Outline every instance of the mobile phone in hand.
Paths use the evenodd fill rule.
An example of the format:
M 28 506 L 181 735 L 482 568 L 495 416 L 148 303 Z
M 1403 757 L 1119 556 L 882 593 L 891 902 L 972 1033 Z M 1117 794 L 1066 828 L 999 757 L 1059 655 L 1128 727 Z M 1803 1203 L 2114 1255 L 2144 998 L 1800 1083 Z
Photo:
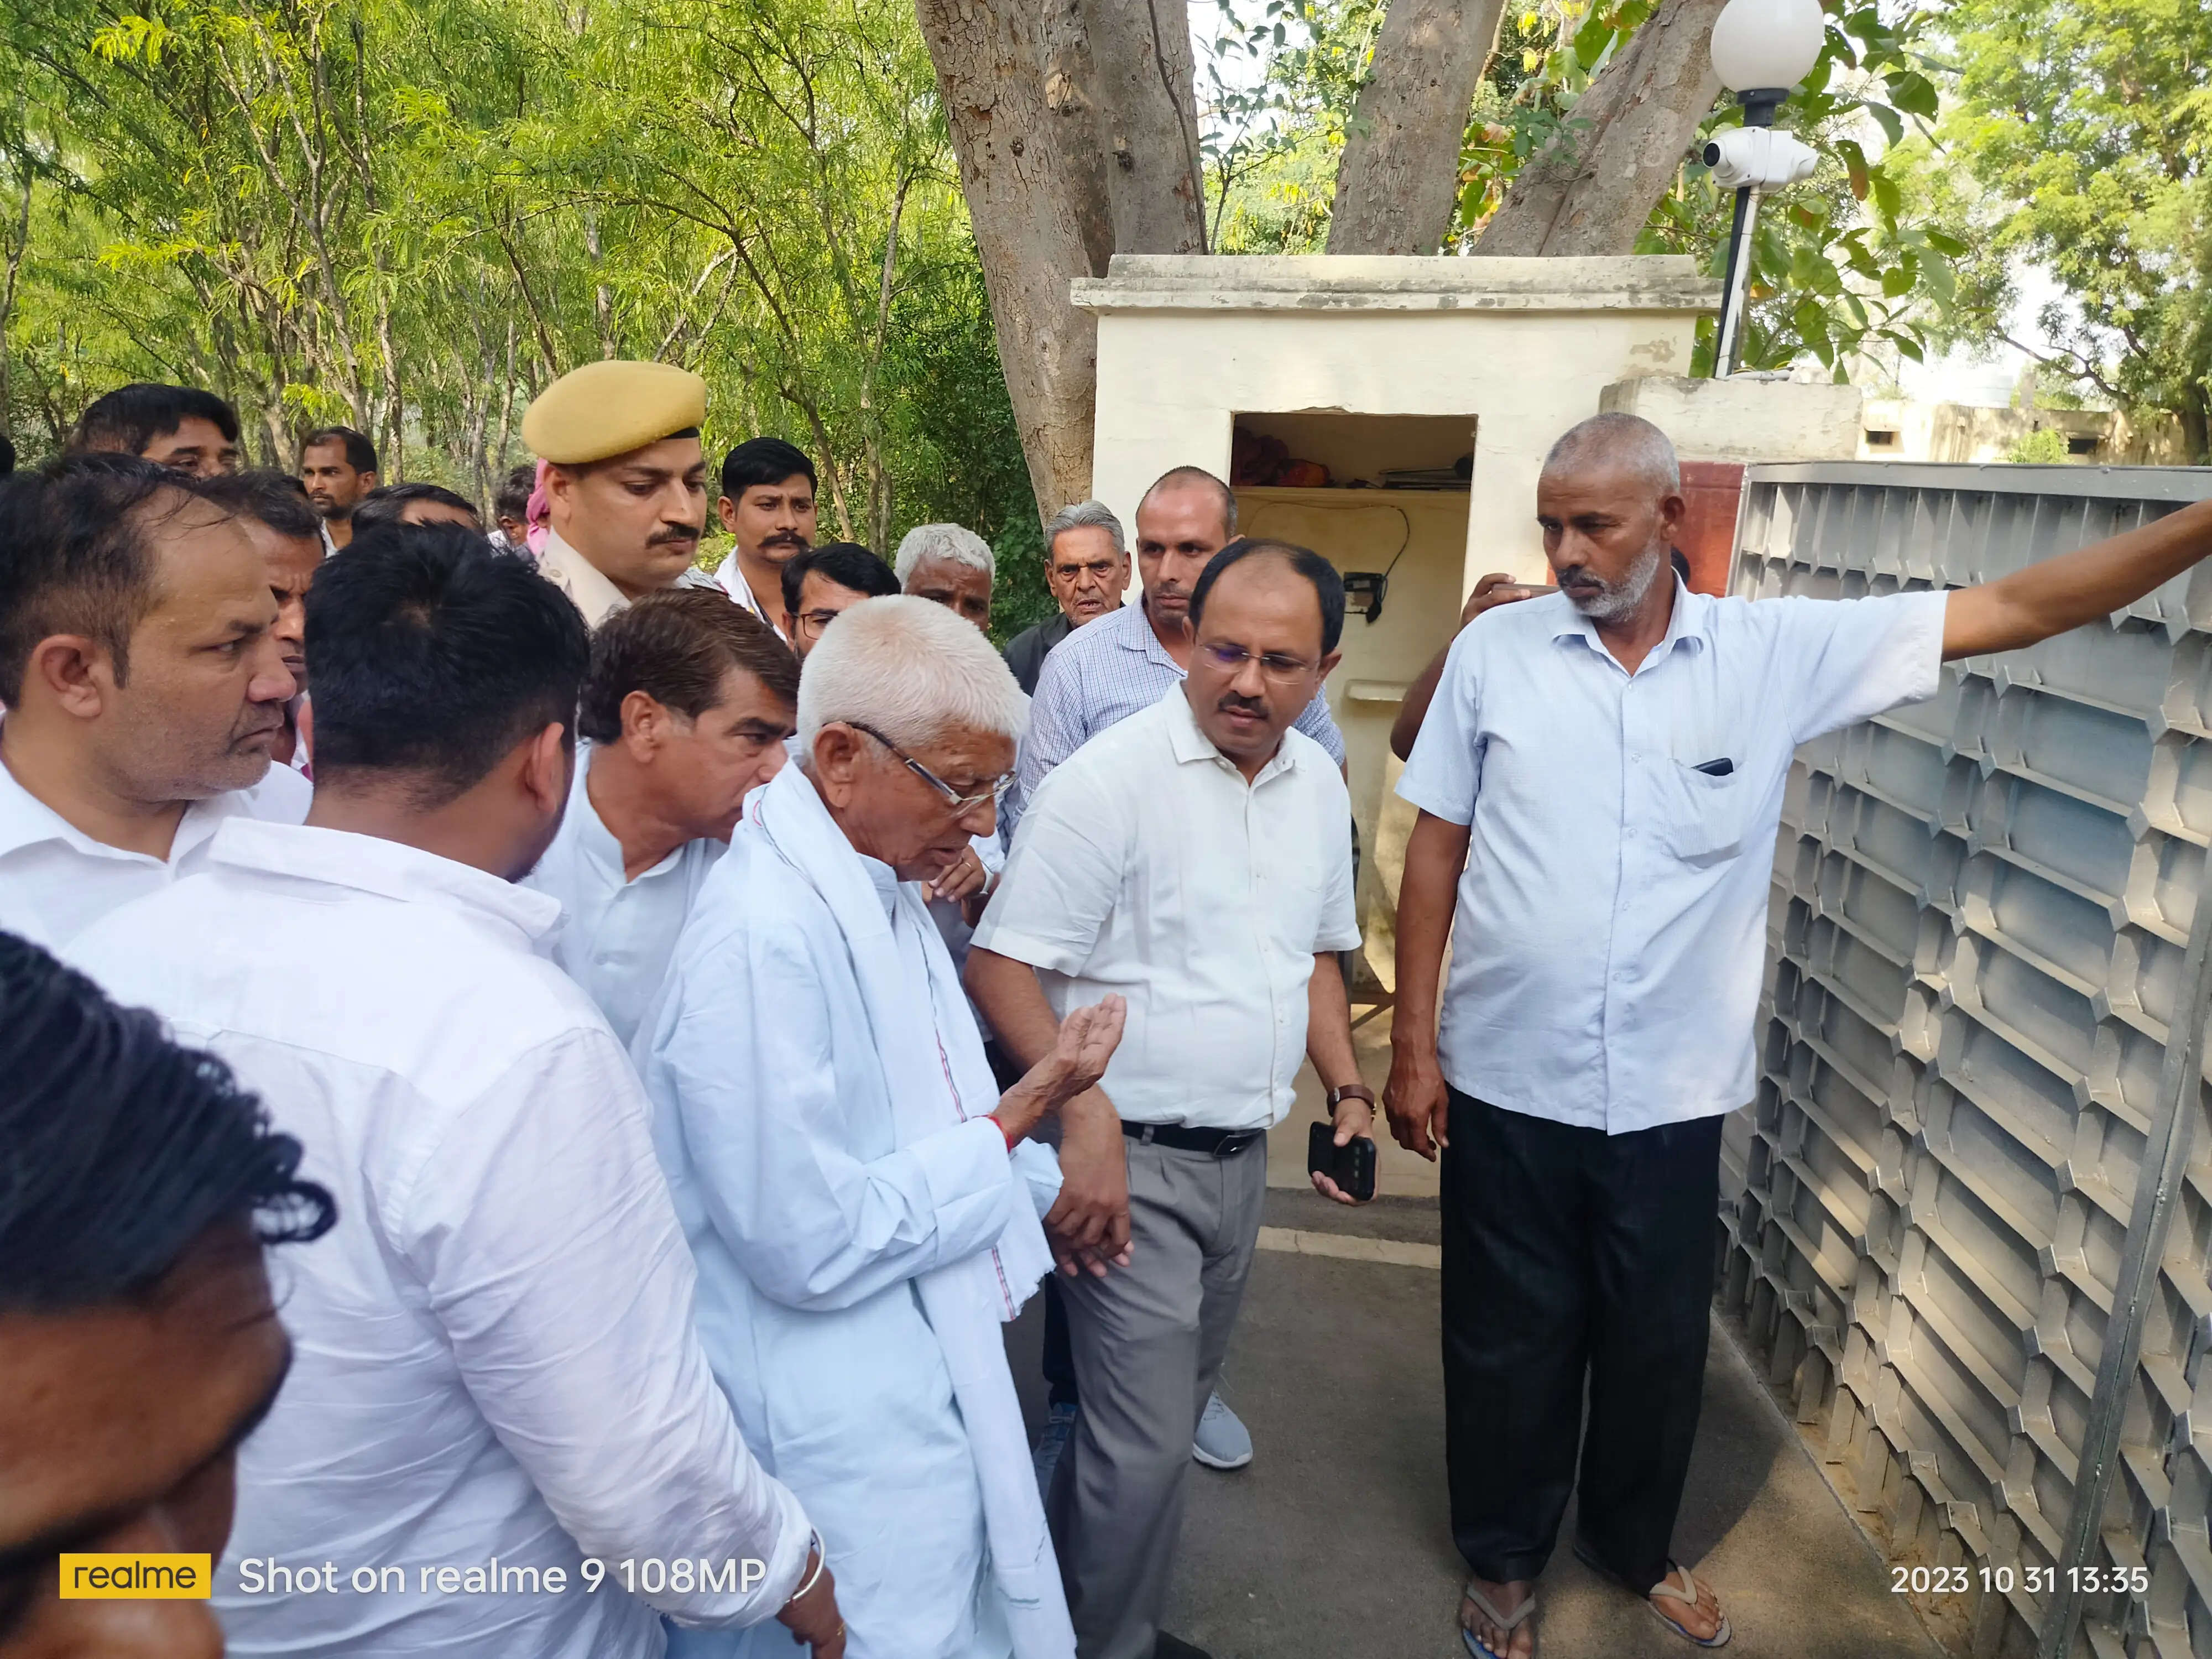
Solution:
M 1341 1147 L 1334 1144 L 1335 1127 L 1328 1121 L 1316 1121 L 1310 1126 L 1309 1141 L 1309 1174 L 1326 1176 L 1348 1197 L 1362 1203 L 1373 1198 L 1376 1190 L 1376 1154 L 1374 1140 L 1367 1135 L 1356 1136 Z

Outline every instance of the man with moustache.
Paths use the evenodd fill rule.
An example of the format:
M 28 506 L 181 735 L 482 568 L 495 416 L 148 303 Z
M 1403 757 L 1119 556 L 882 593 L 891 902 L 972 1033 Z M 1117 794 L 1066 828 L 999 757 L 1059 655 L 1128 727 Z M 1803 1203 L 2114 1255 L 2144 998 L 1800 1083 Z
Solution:
M 705 465 L 698 436 L 706 408 L 706 384 L 697 375 L 666 364 L 609 359 L 584 365 L 551 383 L 529 407 L 520 428 L 525 443 L 547 464 L 544 489 L 550 506 L 550 532 L 540 556 L 538 572 L 571 599 L 589 627 L 645 593 L 675 586 L 690 576 L 705 520 Z
M 302 443 L 300 480 L 321 521 L 321 538 L 326 552 L 334 553 L 349 545 L 356 531 L 352 514 L 362 501 L 379 486 L 376 447 L 366 435 L 350 428 L 333 425 L 310 432 Z
M 1095 499 L 1065 507 L 1044 526 L 1047 584 L 1060 608 L 1054 616 L 1015 635 L 1002 653 L 1024 692 L 1034 696 L 1045 657 L 1075 629 L 1120 608 L 1131 569 L 1121 520 Z
M 1013 784 L 1001 809 L 1008 844 L 1030 799 L 1051 771 L 1094 735 L 1160 701 L 1185 678 L 1194 647 L 1188 620 L 1191 595 L 1207 562 L 1235 536 L 1237 504 L 1230 487 L 1201 468 L 1172 468 L 1150 486 L 1137 509 L 1138 564 L 1144 586 L 1139 603 L 1114 611 L 1060 643 L 1043 662 Z M 1063 1207 L 1047 1220 L 1058 1250 L 1100 1273 L 1126 1243 L 1129 1222 L 1121 1149 L 1115 1124 L 1078 1103 L 1063 1114 Z M 1208 1403 L 1193 1455 L 1211 1468 L 1243 1468 L 1254 1455 L 1249 1433 L 1218 1397 Z M 1317 683 L 1310 702 L 1297 714 L 1296 725 L 1342 768 L 1346 748 Z M 1040 1463 L 1049 1463 L 1056 1433 L 1063 1438 L 1073 1415 L 1062 1411 L 1039 1446 Z M 1066 1395 L 1057 1343 L 1048 1340 L 1046 1363 L 1058 1393 Z
M 1139 603 L 1110 613 L 1054 649 L 1038 675 L 1030 726 L 1023 743 L 1015 783 L 1005 805 L 1010 831 L 1045 775 L 1096 733 L 1158 701 L 1186 674 L 1192 648 L 1188 618 L 1190 593 L 1206 564 L 1236 534 L 1237 502 L 1230 487 L 1202 468 L 1187 466 L 1172 469 L 1151 485 L 1137 507 L 1137 564 L 1143 586 Z M 1345 745 L 1322 695 L 1318 692 L 1295 723 L 1342 765 Z
M 296 684 L 286 666 L 269 562 L 236 512 L 206 498 L 201 483 L 148 462 L 112 453 L 74 457 L 0 484 L 0 927 L 56 949 L 111 909 L 201 866 L 218 825 L 240 817 L 297 823 L 307 810 L 309 786 L 290 769 L 270 765 Z
M 525 884 L 560 900 L 566 919 L 556 947 L 556 960 L 595 1000 L 626 1048 L 652 1001 L 701 884 L 726 850 L 748 792 L 780 771 L 794 726 L 799 665 L 789 648 L 753 617 L 712 589 L 684 588 L 647 595 L 608 617 L 595 632 L 577 714 L 580 746 L 568 807 L 558 834 Z
M 720 473 L 721 493 L 716 508 L 721 523 L 733 538 L 734 546 L 715 574 L 715 580 L 733 600 L 771 627 L 777 627 L 782 593 L 780 570 L 795 555 L 812 545 L 817 531 L 816 472 L 805 453 L 779 438 L 756 437 L 735 447 L 725 459 Z
M 286 706 L 286 729 L 271 750 L 271 758 L 296 770 L 305 770 L 307 753 L 301 732 L 301 714 L 308 690 L 305 648 L 305 601 L 307 590 L 324 559 L 324 525 L 295 478 L 271 471 L 253 471 L 208 481 L 204 488 L 208 498 L 231 511 L 262 556 L 278 616 L 272 632 L 297 690 Z
M 1443 1371 L 1451 1530 L 1470 1571 L 1459 1614 L 1471 1649 L 1511 1659 L 1539 1651 L 1534 1588 L 1575 1496 L 1577 1556 L 1692 1642 L 1717 1647 L 1730 1627 L 1713 1590 L 1669 1555 L 1698 1416 L 1708 1342 L 1722 1122 L 1754 1094 L 1753 1022 L 1764 968 L 1773 852 L 1792 757 L 1803 742 L 1937 693 L 1942 661 L 2016 649 L 2119 611 L 2212 552 L 2212 501 L 2195 503 L 2100 544 L 2029 563 L 1989 584 L 1848 599 L 1719 598 L 1691 592 L 1668 561 L 1686 509 L 1673 445 L 1650 422 L 1613 412 L 1581 422 L 1553 445 L 1538 479 L 1534 512 L 1560 592 L 1499 605 L 1459 634 L 1397 789 L 1419 812 L 1404 856 L 1388 1109 L 1395 1138 L 1442 1166 Z M 1448 933 L 1450 981 L 1437 994 Z
M 1035 796 L 969 952 L 967 986 L 1018 1064 L 1048 1051 L 1059 1014 L 1109 994 L 1127 999 L 1126 1037 L 1087 1099 L 1103 1110 L 1126 1150 L 1129 1239 L 1115 1272 L 1061 1280 L 1083 1405 L 1046 1499 L 1081 1659 L 1203 1659 L 1196 1648 L 1158 1630 L 1173 1571 L 1193 1440 L 1233 1328 L 1261 1221 L 1267 1130 L 1288 1111 L 1301 1060 L 1310 1058 L 1328 1092 L 1340 1146 L 1368 1131 L 1372 1097 L 1359 1081 L 1337 952 L 1356 946 L 1347 791 L 1333 757 L 1291 725 L 1336 665 L 1346 602 L 1340 577 L 1314 552 L 1276 541 L 1238 540 L 1208 563 L 1188 594 L 1189 672 L 1181 686 L 1090 742 L 1054 771 Z

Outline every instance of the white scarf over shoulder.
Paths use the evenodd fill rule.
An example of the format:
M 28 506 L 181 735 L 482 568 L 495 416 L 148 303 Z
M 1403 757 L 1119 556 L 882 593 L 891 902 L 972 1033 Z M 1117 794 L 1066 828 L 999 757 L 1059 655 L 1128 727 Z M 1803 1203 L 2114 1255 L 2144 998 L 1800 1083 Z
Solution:
M 866 868 L 799 767 L 790 766 L 747 799 L 753 827 L 824 901 L 847 942 L 860 992 L 884 1070 L 900 1146 L 904 1146 L 993 1109 L 1000 1094 L 952 965 L 916 884 L 899 884 L 890 915 Z M 1041 1224 L 1025 1191 L 994 1248 L 921 1274 L 915 1280 L 929 1323 L 940 1345 L 977 1468 L 994 1577 L 1004 1596 L 1017 1659 L 1073 1659 L 1074 1638 L 1000 1333 L 1053 1264 Z

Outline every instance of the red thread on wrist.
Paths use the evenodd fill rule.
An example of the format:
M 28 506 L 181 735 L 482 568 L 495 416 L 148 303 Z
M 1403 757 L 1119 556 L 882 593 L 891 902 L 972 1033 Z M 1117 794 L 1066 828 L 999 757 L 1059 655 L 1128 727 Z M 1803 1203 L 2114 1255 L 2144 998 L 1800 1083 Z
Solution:
M 986 1114 L 999 1129 L 1005 1139 L 1007 1152 L 1011 1157 L 1018 1143 L 1017 1139 L 995 1113 Z

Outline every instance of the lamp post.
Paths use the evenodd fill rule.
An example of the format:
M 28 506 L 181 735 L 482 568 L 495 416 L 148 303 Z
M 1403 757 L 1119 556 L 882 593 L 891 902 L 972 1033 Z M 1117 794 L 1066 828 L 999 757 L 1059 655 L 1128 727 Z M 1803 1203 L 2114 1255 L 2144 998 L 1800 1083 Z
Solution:
M 1729 0 L 1714 24 L 1709 49 L 1714 69 L 1743 107 L 1743 127 L 1720 135 L 1705 147 L 1702 158 L 1723 187 L 1735 187 L 1734 217 L 1713 369 L 1715 379 L 1732 374 L 1747 289 L 1751 238 L 1755 226 L 1759 194 L 1810 175 L 1818 159 L 1808 146 L 1771 128 L 1776 111 L 1819 59 L 1826 29 L 1818 0 Z

